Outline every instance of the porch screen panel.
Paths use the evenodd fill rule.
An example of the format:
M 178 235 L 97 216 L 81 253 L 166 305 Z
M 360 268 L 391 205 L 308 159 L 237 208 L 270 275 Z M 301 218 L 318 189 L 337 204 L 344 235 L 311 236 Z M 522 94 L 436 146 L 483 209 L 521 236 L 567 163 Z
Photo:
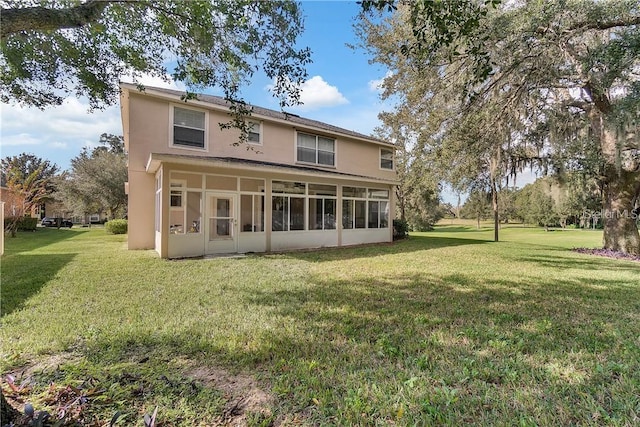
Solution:
M 354 229 L 353 225 L 354 215 L 353 217 L 354 202 L 353 200 L 345 199 L 342 205 L 342 223 L 344 229 Z
M 355 229 L 361 229 L 366 228 L 366 201 L 356 200 L 355 203 Z
M 287 231 L 288 227 L 289 217 L 289 203 L 288 205 L 289 198 L 282 196 L 272 196 L 272 231 Z
M 290 200 L 290 219 L 289 230 L 304 230 L 305 203 L 305 198 L 291 197 Z
M 199 233 L 201 229 L 202 207 L 202 192 L 193 192 L 189 191 L 187 194 L 186 219 L 185 228 L 187 233 Z
M 264 231 L 264 196 L 258 195 L 251 195 L 243 194 L 241 197 L 241 232 L 260 232 Z

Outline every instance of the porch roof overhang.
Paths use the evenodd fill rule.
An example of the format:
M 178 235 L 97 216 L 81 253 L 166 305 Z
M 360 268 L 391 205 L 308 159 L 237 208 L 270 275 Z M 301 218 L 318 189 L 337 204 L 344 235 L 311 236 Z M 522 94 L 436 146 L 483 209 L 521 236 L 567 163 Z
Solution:
M 308 176 L 350 180 L 390 185 L 400 185 L 399 181 L 339 172 L 331 170 L 319 169 L 307 166 L 290 165 L 237 158 L 182 155 L 155 153 L 151 153 L 146 165 L 146 173 L 155 173 L 163 163 L 168 163 L 188 166 L 211 167 L 240 171 L 244 170 L 261 171 L 286 175 Z

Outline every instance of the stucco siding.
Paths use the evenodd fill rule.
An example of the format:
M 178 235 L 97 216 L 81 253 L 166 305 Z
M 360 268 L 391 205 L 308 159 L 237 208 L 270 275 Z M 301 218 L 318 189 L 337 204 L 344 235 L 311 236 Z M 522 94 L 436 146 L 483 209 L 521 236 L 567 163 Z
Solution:
M 155 231 L 154 227 L 155 221 L 155 179 L 154 175 L 143 172 L 129 169 L 129 182 L 130 190 L 128 198 L 128 249 L 153 249 L 155 246 Z

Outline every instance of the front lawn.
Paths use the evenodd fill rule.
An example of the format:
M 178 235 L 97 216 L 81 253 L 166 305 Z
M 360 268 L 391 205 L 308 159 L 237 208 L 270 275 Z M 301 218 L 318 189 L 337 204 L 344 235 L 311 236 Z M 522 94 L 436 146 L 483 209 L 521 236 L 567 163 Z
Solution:
M 2 259 L 2 303 L 0 372 L 15 376 L 14 390 L 3 380 L 3 391 L 14 402 L 33 402 L 37 410 L 61 411 L 84 425 L 106 425 L 117 410 L 122 414 L 115 425 L 143 425 L 142 415 L 158 408 L 158 426 L 216 425 L 231 422 L 252 425 L 466 425 L 638 425 L 640 408 L 640 263 L 582 255 L 568 250 L 574 247 L 597 247 L 601 242 L 601 232 L 574 230 L 548 232 L 530 228 L 503 228 L 500 243 L 492 243 L 492 230 L 461 226 L 439 226 L 434 232 L 413 234 L 408 240 L 389 245 L 204 260 L 164 261 L 151 251 L 126 251 L 126 236 L 107 235 L 102 229 L 43 229 L 6 240 L 6 252 Z M 63 399 L 75 395 L 75 406 Z

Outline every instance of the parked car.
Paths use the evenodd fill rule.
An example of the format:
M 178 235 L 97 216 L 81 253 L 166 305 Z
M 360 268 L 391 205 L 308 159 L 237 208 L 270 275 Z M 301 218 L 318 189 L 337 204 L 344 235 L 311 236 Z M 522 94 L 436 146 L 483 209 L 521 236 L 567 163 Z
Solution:
M 58 221 L 60 221 L 60 226 L 62 227 L 66 227 L 71 228 L 73 225 L 72 221 L 68 219 L 60 218 L 44 217 L 41 222 L 41 225 L 45 227 L 57 227 L 58 225 Z

